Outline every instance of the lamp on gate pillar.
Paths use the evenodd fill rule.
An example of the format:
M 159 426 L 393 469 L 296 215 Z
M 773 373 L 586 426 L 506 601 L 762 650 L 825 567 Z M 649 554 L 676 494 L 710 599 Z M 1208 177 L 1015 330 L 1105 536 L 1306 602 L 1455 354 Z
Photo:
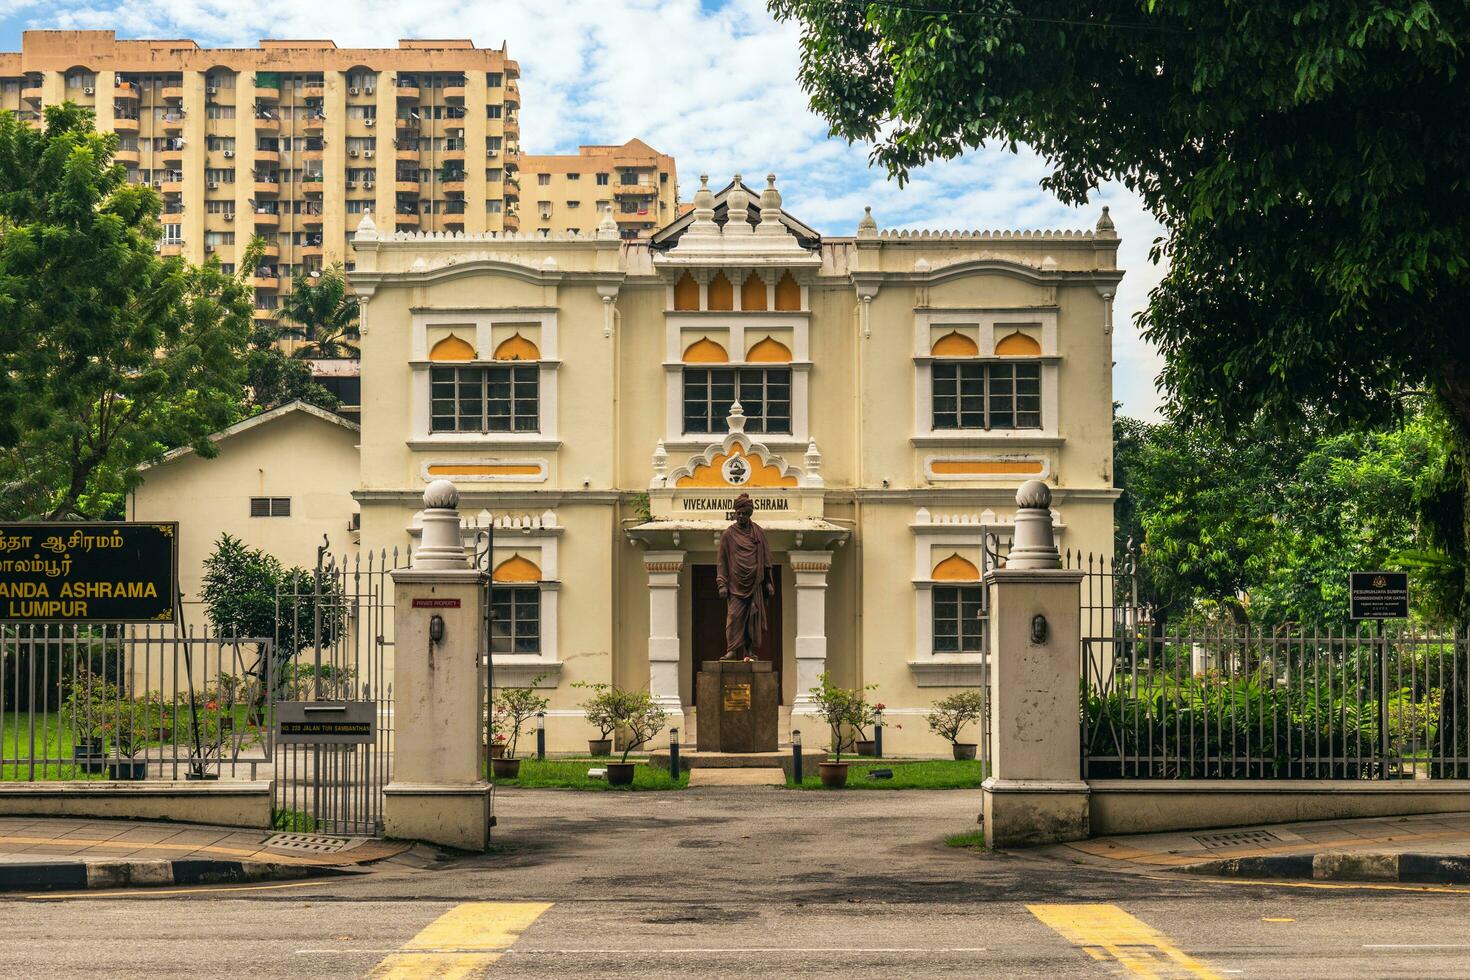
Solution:
M 537 756 L 538 760 L 545 760 L 545 711 L 537 711 L 536 718 Z

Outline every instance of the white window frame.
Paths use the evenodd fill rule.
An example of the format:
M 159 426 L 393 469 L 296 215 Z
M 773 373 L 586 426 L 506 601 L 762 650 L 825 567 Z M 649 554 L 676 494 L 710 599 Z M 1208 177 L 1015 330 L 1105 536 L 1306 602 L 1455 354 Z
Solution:
M 559 447 L 557 381 L 561 362 L 558 351 L 558 313 L 552 308 L 521 309 L 412 311 L 411 333 L 411 434 L 409 445 L 413 449 L 468 448 L 491 450 L 528 449 L 555 449 Z M 509 362 L 493 360 L 492 330 L 498 325 L 524 325 L 529 323 L 539 325 L 538 350 L 539 424 L 537 433 L 486 433 L 432 432 L 431 427 L 430 371 L 433 366 L 483 367 L 504 366 Z M 431 329 L 451 326 L 461 333 L 472 329 L 478 358 L 472 361 L 430 362 L 428 336 Z
M 1058 406 L 1062 360 L 1058 344 L 1059 306 L 1042 307 L 926 310 L 916 310 L 914 322 L 914 434 L 910 441 L 915 447 L 1025 447 L 1056 446 L 1062 443 Z M 935 429 L 933 425 L 933 362 L 952 358 L 936 358 L 931 352 L 934 336 L 954 331 L 978 334 L 978 356 L 952 359 L 983 363 L 1040 363 L 1041 427 L 1024 429 Z M 994 353 L 997 341 L 1015 331 L 1017 325 L 1040 328 L 1041 355 L 1000 357 Z

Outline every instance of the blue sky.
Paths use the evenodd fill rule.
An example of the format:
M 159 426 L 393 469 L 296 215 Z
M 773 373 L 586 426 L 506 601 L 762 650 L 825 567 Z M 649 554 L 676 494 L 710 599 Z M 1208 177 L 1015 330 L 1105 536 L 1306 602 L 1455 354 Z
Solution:
M 1123 242 L 1119 264 L 1129 271 L 1120 289 L 1115 316 L 1115 395 L 1130 415 L 1153 418 L 1160 402 L 1154 383 L 1161 361 L 1138 335 L 1132 319 L 1160 274 L 1146 256 L 1159 228 L 1126 190 L 1106 186 L 1085 209 L 1066 208 L 1038 186 L 1046 167 L 1034 154 L 991 148 L 922 169 L 903 189 L 867 163 L 867 148 L 831 139 L 795 81 L 798 31 L 771 19 L 762 0 L 380 0 L 287 0 L 258 4 L 229 0 L 152 0 L 124 3 L 101 0 L 0 0 L 0 47 L 19 51 L 22 30 L 36 28 L 113 29 L 122 37 L 190 37 L 207 46 L 252 46 L 262 37 L 332 38 L 341 46 L 393 46 L 402 37 L 471 37 L 479 46 L 507 45 L 522 67 L 522 145 L 529 153 L 574 152 L 578 143 L 614 143 L 636 136 L 677 157 L 684 199 L 691 197 L 701 170 L 719 187 L 736 171 L 755 177 L 774 170 L 788 209 L 826 234 L 853 234 L 866 204 L 882 227 L 964 229 L 1091 228 L 1103 203 L 1110 206 Z

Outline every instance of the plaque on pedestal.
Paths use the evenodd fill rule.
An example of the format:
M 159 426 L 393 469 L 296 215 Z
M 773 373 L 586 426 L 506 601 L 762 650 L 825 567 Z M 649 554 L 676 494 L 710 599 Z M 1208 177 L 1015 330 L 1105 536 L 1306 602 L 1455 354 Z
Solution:
M 778 682 L 769 662 L 755 661 L 705 661 L 697 679 L 698 725 L 698 751 L 744 753 L 776 751 L 778 746 Z

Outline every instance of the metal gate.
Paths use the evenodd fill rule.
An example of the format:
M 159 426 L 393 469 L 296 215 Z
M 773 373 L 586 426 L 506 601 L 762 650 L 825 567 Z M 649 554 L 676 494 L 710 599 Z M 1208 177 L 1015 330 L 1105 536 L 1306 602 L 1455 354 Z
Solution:
M 393 755 L 393 699 L 388 651 L 393 641 L 393 598 L 390 571 L 408 563 L 408 554 L 383 550 L 338 558 L 330 555 L 325 538 L 313 572 L 289 577 L 276 596 L 275 741 L 275 823 L 278 830 L 345 835 L 381 835 L 383 831 L 383 787 L 389 782 Z

